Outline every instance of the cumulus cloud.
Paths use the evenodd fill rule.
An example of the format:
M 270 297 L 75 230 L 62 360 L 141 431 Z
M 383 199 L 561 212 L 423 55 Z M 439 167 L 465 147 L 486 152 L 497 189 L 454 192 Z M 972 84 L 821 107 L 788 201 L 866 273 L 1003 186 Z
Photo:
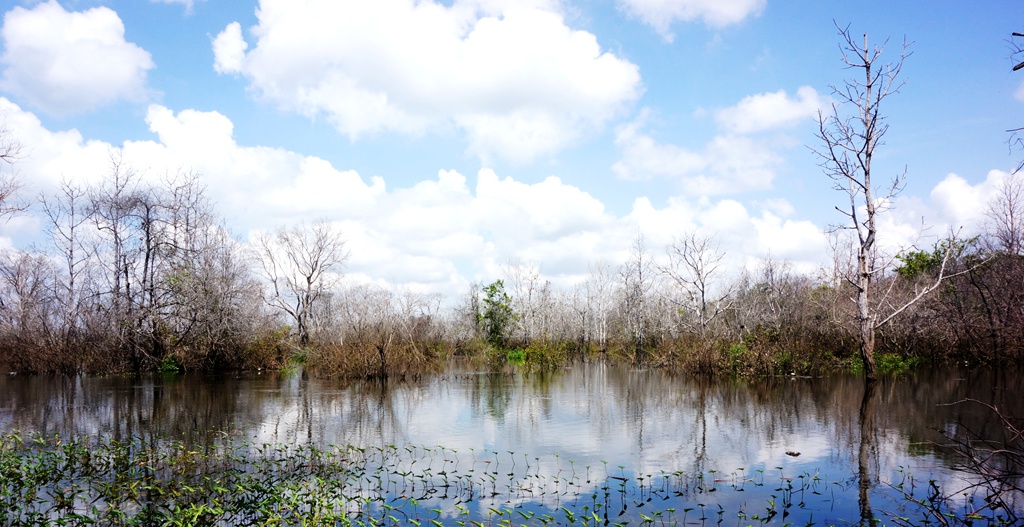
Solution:
M 313 0 L 261 0 L 257 14 L 259 22 L 250 32 L 255 41 L 250 50 L 237 23 L 230 24 L 213 41 L 216 71 L 240 74 L 249 80 L 257 96 L 288 110 L 313 118 L 322 116 L 351 139 L 382 132 L 417 134 L 453 127 L 466 134 L 469 151 L 486 159 L 491 156 L 523 161 L 556 151 L 593 132 L 641 95 L 642 87 L 637 66 L 602 49 L 593 33 L 568 28 L 562 15 L 548 2 L 514 2 L 499 0 L 456 1 L 450 6 L 433 1 L 383 0 L 372 2 Z
M 214 67 L 216 72 L 222 74 L 233 74 L 241 72 L 248 44 L 244 40 L 239 22 L 232 22 L 220 33 L 214 39 L 212 43 L 215 59 Z
M 676 22 L 689 22 L 699 20 L 712 27 L 722 27 L 740 22 L 748 17 L 760 14 L 766 4 L 766 0 L 732 0 L 728 1 L 716 0 L 617 0 L 618 6 L 630 15 L 639 19 L 652 27 L 668 41 L 672 41 L 674 37 L 669 27 Z
M 620 159 L 611 168 L 620 177 L 626 179 L 648 179 L 656 177 L 664 177 L 677 181 L 684 193 L 695 195 L 712 195 L 770 189 L 775 175 L 775 171 L 783 159 L 772 151 L 772 144 L 739 135 L 718 135 L 697 151 L 691 150 L 672 144 L 661 143 L 643 131 L 647 114 L 643 112 L 639 118 L 618 128 L 615 143 L 621 152 Z
M 828 106 L 828 99 L 819 95 L 812 87 L 804 86 L 798 89 L 795 98 L 790 98 L 785 90 L 748 96 L 743 99 L 735 106 L 720 110 L 715 117 L 716 121 L 721 128 L 733 133 L 746 134 L 768 130 L 790 127 L 817 115 L 819 109 Z
M 771 189 L 778 168 L 784 161 L 777 151 L 790 148 L 797 142 L 781 132 L 817 115 L 819 108 L 828 104 L 828 98 L 820 96 L 812 87 L 802 86 L 792 98 L 784 90 L 747 96 L 736 105 L 716 111 L 713 118 L 721 132 L 699 148 L 694 149 L 659 141 L 645 130 L 651 112 L 644 108 L 634 120 L 617 128 L 615 142 L 620 151 L 620 159 L 611 167 L 618 177 L 629 180 L 643 180 L 660 177 L 676 180 L 684 192 L 695 195 L 713 195 Z M 761 132 L 776 132 L 765 137 L 754 135 Z M 706 113 L 701 110 L 698 117 Z
M 68 12 L 55 0 L 51 0 L 29 9 L 17 7 L 6 13 L 0 34 L 5 50 L 0 60 L 4 67 L 0 88 L 22 99 L 32 106 L 52 115 L 66 115 L 85 112 L 121 99 L 136 101 L 145 100 L 147 72 L 154 67 L 150 54 L 138 46 L 125 40 L 123 23 L 115 12 L 103 6 L 80 12 Z
M 324 218 L 341 228 L 352 254 L 346 272 L 353 281 L 409 286 L 413 291 L 460 295 L 471 281 L 493 280 L 510 259 L 537 262 L 556 287 L 569 287 L 583 279 L 592 263 L 607 259 L 617 266 L 638 230 L 648 235 L 650 254 L 661 258 L 664 245 L 686 229 L 698 229 L 716 235 L 736 266 L 761 255 L 764 247 L 772 247 L 773 254 L 807 264 L 824 254 L 810 224 L 797 218 L 782 219 L 770 211 L 780 209 L 778 204 L 755 211 L 734 200 L 672 198 L 658 207 L 645 198 L 638 198 L 629 212 L 618 216 L 608 211 L 603 201 L 554 176 L 530 184 L 484 169 L 469 177 L 456 171 L 441 170 L 408 187 L 389 188 L 381 178 L 365 178 L 354 171 L 341 169 L 319 158 L 277 148 L 240 145 L 234 140 L 234 124 L 221 113 L 190 110 L 175 111 L 159 105 L 151 105 L 145 118 L 155 138 L 116 145 L 84 138 L 78 131 L 48 131 L 34 115 L 1 97 L 0 108 L 12 133 L 33 147 L 19 169 L 31 186 L 26 192 L 52 194 L 63 177 L 84 185 L 98 183 L 110 170 L 110 152 L 121 154 L 123 161 L 152 183 L 183 167 L 198 172 L 209 196 L 235 233 L 255 232 L 314 218 Z M 39 222 L 29 223 L 21 228 L 39 228 Z
M 933 209 L 937 214 L 937 220 L 948 226 L 947 228 L 973 227 L 977 229 L 986 221 L 985 212 L 988 206 L 997 196 L 1005 181 L 1014 176 L 1006 171 L 992 170 L 987 174 L 985 179 L 973 185 L 963 177 L 954 173 L 949 174 L 933 188 L 930 194 Z

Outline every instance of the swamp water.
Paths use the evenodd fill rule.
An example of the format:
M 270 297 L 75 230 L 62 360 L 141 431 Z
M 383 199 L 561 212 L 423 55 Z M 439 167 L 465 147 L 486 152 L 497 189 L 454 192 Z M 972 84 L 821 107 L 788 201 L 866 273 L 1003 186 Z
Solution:
M 969 398 L 1000 408 L 1007 415 L 1024 416 L 1019 374 L 1002 370 L 927 371 L 880 381 L 869 391 L 859 376 L 709 381 L 603 364 L 578 364 L 562 372 L 534 375 L 458 373 L 401 383 L 360 382 L 350 383 L 268 373 L 214 378 L 188 375 L 164 378 L 0 377 L 0 431 L 29 430 L 50 437 L 130 442 L 133 449 L 182 441 L 182 451 L 228 452 L 213 464 L 230 464 L 248 477 L 235 488 L 220 488 L 226 495 L 252 493 L 253 474 L 275 473 L 269 480 L 309 480 L 285 493 L 326 494 L 338 515 L 327 524 L 402 525 L 763 525 L 937 524 L 936 510 L 959 522 L 984 504 L 985 493 L 957 493 L 977 480 L 952 468 L 955 458 L 935 444 L 945 442 L 937 430 L 1001 438 L 1004 430 L 989 410 L 978 403 L 949 404 Z M 987 510 L 974 521 L 978 526 L 1021 516 L 1024 499 L 1006 495 L 1012 510 Z M 222 524 L 259 524 L 261 515 L 235 508 L 219 517 Z M 936 487 L 954 499 L 944 503 L 929 501 Z M 80 510 L 91 505 L 88 492 L 76 498 Z

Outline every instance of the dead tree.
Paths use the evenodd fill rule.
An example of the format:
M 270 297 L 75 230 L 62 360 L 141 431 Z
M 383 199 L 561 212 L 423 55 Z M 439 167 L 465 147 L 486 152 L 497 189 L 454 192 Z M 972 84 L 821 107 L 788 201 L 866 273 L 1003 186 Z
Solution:
M 16 199 L 21 186 L 21 181 L 13 167 L 14 163 L 21 157 L 21 145 L 0 122 L 0 218 L 8 218 L 12 215 L 25 209 L 28 205 Z
M 700 235 L 692 231 L 676 239 L 666 249 L 668 264 L 659 267 L 660 271 L 672 281 L 683 294 L 683 299 L 675 302 L 681 304 L 680 309 L 688 308 L 695 316 L 695 325 L 697 332 L 702 339 L 706 337 L 709 326 L 716 317 L 726 311 L 730 305 L 729 298 L 732 294 L 731 288 L 723 292 L 714 290 L 724 255 L 712 237 Z
M 846 279 L 855 292 L 859 347 L 867 379 L 877 379 L 874 354 L 876 330 L 934 289 L 944 277 L 947 262 L 956 244 L 950 243 L 934 284 L 922 288 L 907 302 L 899 306 L 892 306 L 875 298 L 874 284 L 893 265 L 893 260 L 880 254 L 877 245 L 879 215 L 885 212 L 904 186 L 906 169 L 880 187 L 876 187 L 872 164 L 876 148 L 881 145 L 888 128 L 881 110 L 884 100 L 898 92 L 904 82 L 900 77 L 909 47 L 905 41 L 897 60 L 888 63 L 882 60 L 886 42 L 879 47 L 870 48 L 865 34 L 862 45 L 856 43 L 848 28 L 839 28 L 842 61 L 847 68 L 864 72 L 861 80 L 849 79 L 840 87 L 832 86 L 833 94 L 839 101 L 828 114 L 819 111 L 819 131 L 817 135 L 823 146 L 814 150 L 821 159 L 820 166 L 833 181 L 835 189 L 847 194 L 848 202 L 835 208 L 845 217 L 845 222 L 837 228 L 853 231 L 856 268 Z M 848 113 L 841 110 L 850 106 L 855 111 Z
M 631 245 L 628 258 L 621 268 L 619 274 L 621 282 L 620 289 L 622 300 L 620 306 L 621 315 L 624 321 L 627 336 L 633 347 L 633 362 L 639 364 L 645 360 L 645 351 L 649 345 L 649 312 L 650 296 L 654 287 L 656 273 L 651 258 L 647 252 L 644 234 L 639 232 Z
M 90 248 L 85 242 L 83 231 L 87 230 L 89 218 L 86 208 L 88 196 L 87 190 L 64 179 L 60 184 L 59 193 L 53 198 L 40 197 L 44 213 L 48 220 L 47 228 L 53 248 L 56 252 L 55 257 L 61 264 L 59 276 L 54 282 L 53 298 L 57 302 L 60 320 L 59 340 L 56 344 L 62 351 L 70 353 L 77 344 L 73 342 L 82 329 L 81 319 L 89 295 L 85 292 L 88 285 L 89 266 L 92 255 Z
M 1012 255 L 1024 255 L 1024 180 L 1019 174 L 1015 173 L 1007 176 L 1000 185 L 994 198 L 987 204 L 985 212 L 990 250 Z
M 265 299 L 269 305 L 284 312 L 295 322 L 299 345 L 304 347 L 310 342 L 312 318 L 315 306 L 337 282 L 338 272 L 348 257 L 344 241 L 331 224 L 323 220 L 310 224 L 302 224 L 288 228 L 282 228 L 272 235 L 266 234 L 259 236 L 255 241 L 256 254 L 263 274 L 271 287 Z

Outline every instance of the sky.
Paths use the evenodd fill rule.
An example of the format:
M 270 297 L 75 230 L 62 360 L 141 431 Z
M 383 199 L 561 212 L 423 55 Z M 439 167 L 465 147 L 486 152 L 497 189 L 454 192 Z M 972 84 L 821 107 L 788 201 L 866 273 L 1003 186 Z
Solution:
M 24 147 L 14 169 L 22 180 L 24 199 L 53 194 L 62 179 L 88 185 L 105 178 L 114 153 L 151 182 L 178 171 L 197 172 L 225 225 L 242 241 L 262 231 L 323 219 L 337 225 L 349 251 L 345 279 L 457 296 L 473 282 L 490 283 L 516 264 L 531 266 L 559 288 L 576 285 L 599 263 L 617 267 L 640 232 L 653 258 L 664 258 L 664 247 L 690 231 L 715 238 L 730 270 L 754 269 L 768 256 L 810 274 L 830 260 L 829 230 L 844 219 L 835 209 L 847 198 L 832 188 L 815 155 L 818 110 L 829 112 L 836 100 L 831 89 L 855 73 L 841 63 L 837 25 L 886 49 L 882 58 L 895 61 L 908 43 L 902 88 L 881 109 L 890 128 L 874 159 L 876 180 L 907 172 L 907 185 L 881 221 L 884 243 L 894 251 L 930 245 L 951 229 L 968 235 L 981 229 L 985 204 L 1024 155 L 1008 147 L 1008 129 L 1024 126 L 1024 72 L 1013 73 L 1011 32 L 1024 30 L 1024 4 L 1015 1 L 843 2 L 756 0 L 258 0 L 88 0 L 0 1 L 0 123 Z M 0 245 L 11 249 L 46 245 L 38 206 L 0 226 Z

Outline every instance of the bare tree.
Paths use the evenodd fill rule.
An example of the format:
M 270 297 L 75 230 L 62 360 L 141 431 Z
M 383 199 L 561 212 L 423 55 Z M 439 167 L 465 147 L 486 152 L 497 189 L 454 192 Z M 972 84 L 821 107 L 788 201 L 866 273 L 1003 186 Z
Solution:
M 634 349 L 633 359 L 634 363 L 643 363 L 645 350 L 648 346 L 649 328 L 649 315 L 648 310 L 651 296 L 655 283 L 656 271 L 647 249 L 644 235 L 639 231 L 630 248 L 628 259 L 620 269 L 620 275 L 622 299 L 620 308 L 627 335 Z
M 719 248 L 713 237 L 701 235 L 691 231 L 675 239 L 673 243 L 666 247 L 669 262 L 665 265 L 659 266 L 659 270 L 675 284 L 683 294 L 682 300 L 676 300 L 676 304 L 682 304 L 696 315 L 695 325 L 700 337 L 705 338 L 709 326 L 715 318 L 730 307 L 729 298 L 733 292 L 731 288 L 722 291 L 715 292 L 716 282 L 724 254 Z
M 512 301 L 511 307 L 518 315 L 518 327 L 521 333 L 515 337 L 525 342 L 529 342 L 540 335 L 542 323 L 541 316 L 541 293 L 545 286 L 541 278 L 541 266 L 535 263 L 512 258 L 503 268 L 504 273 Z
M 305 346 L 310 342 L 313 308 L 338 281 L 340 268 L 348 258 L 344 240 L 329 222 L 322 220 L 309 224 L 302 224 L 288 228 L 281 228 L 272 235 L 264 234 L 255 239 L 255 249 L 264 277 L 270 282 L 270 290 L 265 301 L 271 306 L 281 310 L 294 320 L 300 345 Z
M 25 209 L 28 205 L 17 200 L 16 195 L 21 186 L 21 182 L 12 165 L 22 156 L 22 146 L 4 125 L 0 122 L 0 218 L 6 218 Z
M 903 83 L 899 76 L 908 53 L 908 44 L 904 44 L 898 59 L 893 62 L 882 62 L 885 46 L 870 48 L 865 34 L 863 44 L 858 46 L 848 28 L 839 28 L 841 59 L 848 69 L 863 70 L 863 80 L 850 79 L 841 87 L 832 87 L 833 94 L 840 100 L 827 115 L 819 111 L 819 139 L 825 147 L 814 151 L 820 156 L 822 169 L 834 181 L 835 189 L 847 193 L 849 203 L 835 208 L 847 219 L 841 229 L 850 229 L 856 233 L 856 270 L 847 279 L 856 291 L 857 319 L 859 330 L 859 347 L 868 380 L 877 378 L 874 360 L 875 335 L 880 319 L 872 303 L 872 285 L 885 268 L 877 253 L 877 220 L 904 186 L 906 170 L 892 178 L 885 187 L 877 188 L 873 180 L 872 163 L 876 148 L 881 144 L 888 127 L 881 112 L 882 103 L 890 96 L 898 92 Z M 849 116 L 839 110 L 846 106 L 852 106 L 856 112 Z
M 60 184 L 58 195 L 54 198 L 40 197 L 44 213 L 49 221 L 47 228 L 52 243 L 62 266 L 58 278 L 54 282 L 54 295 L 61 322 L 59 347 L 65 351 L 69 351 L 76 345 L 73 341 L 80 328 L 80 318 L 83 314 L 87 294 L 84 290 L 88 284 L 87 275 L 91 252 L 83 234 L 89 220 L 86 208 L 88 195 L 86 190 L 64 179 Z
M 734 296 L 730 306 L 732 313 L 730 318 L 733 322 L 739 339 L 758 328 L 777 333 L 792 321 L 794 308 L 799 302 L 797 295 L 798 287 L 789 262 L 776 260 L 769 253 L 761 263 L 756 274 L 744 271 L 732 285 Z
M 847 219 L 840 228 L 854 233 L 855 267 L 844 279 L 854 288 L 859 349 L 868 381 L 877 379 L 874 354 L 876 331 L 933 291 L 947 278 L 947 265 L 963 248 L 953 232 L 939 247 L 943 248 L 933 279 L 925 284 L 915 284 L 913 293 L 896 301 L 892 296 L 894 280 L 889 280 L 887 287 L 876 295 L 875 284 L 894 266 L 895 257 L 882 256 L 877 245 L 877 221 L 904 187 L 907 171 L 903 170 L 881 187 L 876 187 L 872 172 L 872 163 L 877 147 L 881 145 L 888 128 L 881 110 L 882 102 L 897 93 L 904 83 L 900 76 L 905 59 L 909 56 L 909 44 L 904 42 L 898 59 L 890 63 L 882 60 L 887 41 L 879 47 L 869 47 L 866 34 L 861 45 L 856 43 L 848 28 L 839 28 L 841 59 L 848 69 L 863 70 L 863 80 L 849 79 L 841 88 L 832 86 L 833 94 L 839 101 L 827 116 L 819 111 L 819 139 L 825 147 L 815 151 L 821 159 L 820 165 L 835 184 L 834 188 L 847 194 L 848 203 L 835 208 Z M 853 114 L 840 113 L 840 106 L 853 107 Z
M 40 345 L 46 340 L 52 326 L 51 308 L 52 302 L 50 295 L 53 272 L 50 261 L 46 256 L 15 251 L 0 253 L 0 361 L 26 371 L 58 371 L 75 372 L 75 365 L 64 362 L 65 357 L 47 356 L 45 347 Z
M 985 212 L 987 227 L 990 239 L 990 244 L 993 250 L 1015 255 L 1024 254 L 1024 180 L 1017 172 L 1006 177 L 1000 185 L 994 198 L 987 204 Z
M 148 359 L 153 359 L 138 339 L 139 312 L 137 302 L 142 291 L 137 281 L 140 277 L 139 262 L 145 237 L 139 234 L 141 228 L 138 208 L 140 193 L 146 192 L 141 186 L 141 176 L 122 160 L 121 152 L 111 151 L 110 156 L 110 172 L 101 184 L 90 188 L 88 192 L 89 202 L 87 212 L 91 222 L 94 234 L 90 250 L 96 257 L 102 282 L 96 284 L 97 301 L 103 311 L 108 335 L 112 336 L 112 345 L 120 351 L 127 351 L 133 368 L 139 370 Z
M 590 316 L 593 326 L 593 335 L 602 351 L 607 351 L 608 324 L 616 291 L 615 287 L 613 270 L 607 262 L 601 261 L 590 266 L 590 275 L 585 284 L 586 290 L 586 300 L 588 308 L 594 312 Z

